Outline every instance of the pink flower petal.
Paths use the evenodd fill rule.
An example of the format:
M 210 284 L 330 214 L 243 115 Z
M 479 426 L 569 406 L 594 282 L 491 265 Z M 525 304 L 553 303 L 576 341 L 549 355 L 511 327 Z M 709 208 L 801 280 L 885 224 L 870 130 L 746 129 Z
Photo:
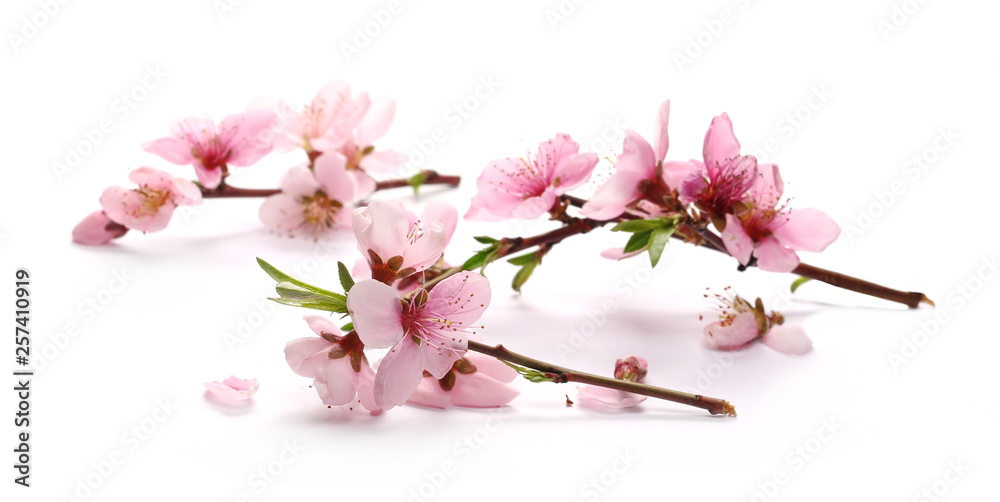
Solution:
M 350 177 L 346 169 L 346 158 L 337 151 L 320 154 L 314 161 L 314 168 L 315 178 L 328 197 L 344 204 L 351 204 L 356 200 L 355 187 L 355 180 Z
M 310 336 L 289 341 L 286 345 L 284 351 L 286 361 L 293 372 L 301 376 L 314 379 L 318 368 L 330 360 L 328 354 L 333 345 L 328 341 L 322 338 Z
M 593 170 L 599 161 L 598 155 L 592 153 L 579 153 L 571 156 L 567 159 L 557 165 L 554 173 L 553 184 L 555 195 L 561 195 L 581 185 L 589 180 Z
M 523 202 L 526 197 L 535 196 L 544 191 L 543 182 L 532 177 L 519 174 L 531 169 L 523 160 L 511 158 L 495 159 L 485 168 L 477 179 L 477 194 L 473 197 L 471 207 L 464 217 L 469 220 L 482 221 L 499 221 L 513 217 L 514 212 Z
M 771 328 L 762 338 L 762 342 L 766 345 L 779 352 L 790 354 L 800 355 L 809 352 L 812 348 L 812 343 L 801 326 L 778 325 Z
M 478 273 L 466 271 L 447 278 L 440 282 L 430 290 L 425 308 L 436 313 L 440 317 L 461 327 L 469 328 L 478 321 L 491 302 L 491 291 L 488 279 Z
M 708 346 L 719 350 L 732 350 L 739 349 L 759 336 L 759 328 L 753 312 L 742 312 L 734 316 L 731 323 L 725 325 L 720 321 L 712 322 L 704 328 L 705 341 Z
M 581 214 L 586 217 L 603 221 L 613 219 L 624 213 L 627 205 L 636 200 L 639 196 L 638 184 L 645 179 L 645 172 L 616 171 L 604 184 L 600 186 L 592 197 L 581 207 Z
M 243 167 L 251 165 L 255 163 L 271 151 L 276 119 L 274 112 L 266 109 L 257 109 L 224 117 L 219 126 L 220 136 L 229 136 L 230 153 L 227 160 L 228 165 Z
M 780 241 L 793 249 L 812 252 L 821 252 L 839 237 L 840 229 L 836 222 L 822 211 L 813 208 L 791 209 L 785 217 L 787 221 L 783 224 L 773 229 L 773 234 Z M 777 218 L 782 218 L 781 214 Z
M 391 99 L 378 99 L 372 100 L 371 105 L 361 122 L 357 127 L 356 140 L 359 147 L 363 148 L 372 145 L 377 139 L 381 138 L 392 124 L 396 110 L 395 102 Z
M 391 150 L 381 150 L 372 152 L 364 156 L 360 163 L 361 169 L 369 173 L 381 174 L 394 172 L 402 168 L 406 163 L 409 158 L 401 153 Z
M 704 165 L 701 161 L 695 160 L 687 161 L 667 161 L 663 163 L 663 169 L 662 178 L 664 182 L 669 188 L 680 191 L 685 180 L 689 179 L 694 173 L 701 173 L 705 170 Z
M 767 236 L 759 241 L 754 251 L 754 255 L 757 259 L 757 264 L 760 269 L 771 272 L 790 272 L 796 268 L 799 263 L 799 259 L 794 250 L 787 248 L 774 236 Z
M 626 392 L 614 389 L 589 385 L 578 388 L 578 398 L 582 405 L 599 408 L 604 407 L 618 409 L 632 407 L 636 406 L 645 400 L 646 396 Z
M 746 233 L 739 218 L 730 214 L 726 214 L 726 226 L 721 235 L 724 244 L 728 253 L 739 260 L 740 264 L 747 265 L 754 250 L 754 244 L 750 236 Z
M 477 368 L 477 372 L 481 373 L 501 382 L 509 383 L 515 380 L 518 375 L 517 371 L 501 361 L 492 357 L 473 352 L 468 352 L 464 357 L 474 364 Z
M 527 198 L 515 206 L 510 216 L 519 219 L 534 219 L 548 212 L 553 206 L 556 200 L 556 195 L 553 187 L 547 187 L 541 195 Z
M 612 248 L 602 251 L 600 255 L 604 258 L 614 260 L 620 260 L 630 258 L 641 254 L 647 250 L 647 246 L 625 254 L 623 246 L 618 248 Z
M 534 164 L 542 178 L 546 182 L 551 182 L 554 178 L 560 174 L 556 172 L 558 166 L 579 152 L 579 144 L 574 141 L 568 134 L 559 133 L 552 139 L 543 142 L 539 144 L 538 151 L 536 155 Z
M 338 406 L 347 404 L 354 400 L 357 395 L 357 391 L 354 385 L 353 378 L 354 371 L 350 362 L 350 356 L 336 359 L 328 359 L 316 369 L 314 385 L 324 404 L 332 406 Z
M 396 346 L 392 348 L 381 362 L 374 383 L 374 399 L 377 406 L 382 409 L 388 409 L 403 404 L 414 393 L 422 378 L 422 357 L 420 348 L 411 337 L 404 337 Z
M 157 155 L 171 163 L 179 165 L 191 164 L 194 160 L 192 153 L 192 149 L 190 144 L 176 137 L 166 137 L 142 144 L 142 148 L 148 152 Z
M 713 119 L 705 137 L 703 149 L 703 157 L 707 168 L 711 173 L 721 165 L 725 165 L 727 160 L 738 157 L 740 153 L 740 144 L 734 134 L 731 121 L 727 114 L 723 113 Z
M 259 217 L 265 226 L 280 234 L 293 235 L 302 225 L 302 206 L 297 197 L 282 193 L 268 197 L 262 204 L 259 211 Z
M 397 344 L 404 334 L 402 322 L 402 304 L 394 288 L 372 279 L 367 279 L 358 282 L 352 287 L 347 300 L 348 308 L 355 328 L 359 336 L 366 346 L 377 348 L 385 348 Z
M 207 390 L 212 394 L 224 400 L 231 401 L 249 400 L 257 391 L 259 387 L 258 381 L 254 378 L 242 379 L 234 376 L 230 376 L 222 382 L 213 381 L 204 383 Z
M 756 209 L 765 210 L 775 208 L 782 197 L 783 191 L 783 182 L 777 164 L 758 164 L 757 177 L 747 193 L 756 206 Z
M 668 128 L 670 108 L 670 101 L 666 100 L 660 106 L 656 123 L 654 125 L 654 148 L 656 156 L 656 160 L 663 161 L 667 153 L 669 145 Z
M 110 220 L 101 209 L 91 213 L 75 226 L 72 232 L 72 240 L 77 243 L 88 245 L 105 245 L 114 239 L 122 236 L 129 230 Z
M 634 131 L 627 130 L 625 139 L 623 143 L 623 152 L 616 157 L 615 167 L 616 171 L 621 171 L 641 173 L 642 175 L 641 179 L 654 179 L 656 172 L 657 159 L 652 147 L 644 138 Z
M 431 374 L 434 378 L 439 379 L 444 378 L 447 373 L 451 370 L 454 364 L 459 358 L 455 351 L 447 350 L 443 350 L 428 343 L 424 342 L 420 344 L 421 359 L 421 369 Z
M 425 209 L 421 215 L 421 220 L 425 225 L 431 222 L 437 222 L 441 224 L 444 235 L 444 242 L 443 246 L 446 248 L 457 227 L 458 219 L 458 213 L 456 208 L 452 205 L 444 200 L 437 199 L 428 203 Z
M 451 393 L 451 400 L 454 405 L 463 407 L 488 408 L 504 406 L 520 394 L 517 390 L 481 372 L 478 371 L 468 375 L 456 374 L 456 384 Z
M 223 176 L 222 168 L 205 168 L 197 159 L 194 164 L 195 172 L 199 183 L 207 189 L 213 189 L 218 187 L 221 183 Z
M 423 234 L 404 250 L 403 255 L 403 267 L 412 267 L 417 271 L 421 271 L 426 269 L 438 261 L 443 253 L 445 238 L 445 232 L 442 226 L 439 222 L 431 222 L 425 226 Z
M 389 201 L 374 201 L 365 208 L 359 208 L 354 211 L 352 218 L 355 233 L 362 256 L 368 258 L 369 250 L 373 251 L 384 260 L 397 256 L 401 256 L 408 245 L 407 236 L 409 231 L 408 218 L 406 212 L 398 206 Z
M 451 406 L 451 397 L 450 393 L 443 390 L 440 386 L 438 379 L 431 377 L 423 377 L 417 388 L 406 401 L 407 404 L 422 406 L 439 409 L 445 409 Z

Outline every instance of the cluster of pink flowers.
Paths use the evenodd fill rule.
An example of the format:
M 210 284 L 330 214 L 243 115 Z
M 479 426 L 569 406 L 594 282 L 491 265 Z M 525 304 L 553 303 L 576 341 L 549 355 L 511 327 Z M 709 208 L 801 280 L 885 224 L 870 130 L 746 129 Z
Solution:
M 355 96 L 345 82 L 335 81 L 325 85 L 311 103 L 298 111 L 280 101 L 261 99 L 253 103 L 248 111 L 226 117 L 217 124 L 209 118 L 188 117 L 173 125 L 170 135 L 144 144 L 143 149 L 173 164 L 192 166 L 197 179 L 195 183 L 149 167 L 137 168 L 129 177 L 139 188 L 129 190 L 113 187 L 106 190 L 100 200 L 102 209 L 89 215 L 73 229 L 73 240 L 81 244 L 104 245 L 132 230 L 151 232 L 165 229 L 177 205 L 199 205 L 205 197 L 239 196 L 242 189 L 234 189 L 226 184 L 231 168 L 251 166 L 273 151 L 288 151 L 299 148 L 307 155 L 308 162 L 288 170 L 282 179 L 280 189 L 266 200 L 259 212 L 264 224 L 277 233 L 290 236 L 301 235 L 319 240 L 337 228 L 348 228 L 352 207 L 376 190 L 376 184 L 367 173 L 384 173 L 400 168 L 406 158 L 392 150 L 375 150 L 374 142 L 383 136 L 393 121 L 395 110 L 394 101 L 387 99 L 372 101 L 365 92 Z
M 295 340 L 286 345 L 286 359 L 295 373 L 314 379 L 314 385 L 323 402 L 331 406 L 350 405 L 374 413 L 407 403 L 440 408 L 449 406 L 488 407 L 503 406 L 518 394 L 507 385 L 517 374 L 492 358 L 467 353 L 468 339 L 478 337 L 483 326 L 477 323 L 490 302 L 491 292 L 488 279 L 474 272 L 462 272 L 445 278 L 428 289 L 408 279 L 423 272 L 442 259 L 445 244 L 454 228 L 454 211 L 434 210 L 446 220 L 420 220 L 394 201 L 375 201 L 366 207 L 353 210 L 352 219 L 359 250 L 366 261 L 370 278 L 359 280 L 347 291 L 347 307 L 353 324 L 345 336 L 329 319 L 310 315 L 305 319 L 318 336 Z M 388 349 L 386 355 L 373 366 L 365 355 L 365 348 Z M 399 285 L 402 281 L 414 286 L 408 293 L 401 292 Z

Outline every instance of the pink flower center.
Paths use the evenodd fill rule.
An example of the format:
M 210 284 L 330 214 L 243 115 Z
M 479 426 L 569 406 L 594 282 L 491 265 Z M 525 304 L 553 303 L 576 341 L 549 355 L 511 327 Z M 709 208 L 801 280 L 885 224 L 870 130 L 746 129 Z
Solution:
M 231 148 L 222 142 L 218 136 L 215 136 L 206 142 L 202 143 L 197 143 L 192 149 L 192 156 L 198 159 L 204 169 L 211 170 L 225 166 L 232 152 Z
M 531 161 L 521 158 L 519 163 L 516 168 L 509 170 L 498 168 L 506 176 L 510 183 L 502 182 L 490 182 L 495 186 L 495 190 L 501 190 L 520 198 L 525 199 L 542 195 L 550 182 L 536 165 Z
M 331 198 L 324 192 L 319 190 L 310 196 L 305 196 L 300 199 L 302 211 L 302 227 L 309 231 L 314 235 L 318 235 L 324 231 L 334 226 L 337 214 L 344 205 L 340 202 Z
M 413 300 L 405 310 L 403 314 L 402 324 L 406 334 L 414 337 L 415 341 L 425 343 L 438 350 L 439 354 L 458 357 L 458 351 L 463 350 L 469 335 L 475 335 L 482 325 L 466 326 L 463 321 L 450 321 L 443 312 L 464 309 L 475 304 L 474 292 L 463 296 L 460 289 L 452 299 L 439 298 L 427 300 L 425 289 L 415 295 Z M 483 303 L 478 306 L 483 307 Z
M 144 185 L 135 191 L 143 197 L 143 201 L 134 207 L 131 212 L 133 216 L 137 218 L 154 216 L 167 201 L 170 200 L 171 192 L 166 190 L 154 189 Z

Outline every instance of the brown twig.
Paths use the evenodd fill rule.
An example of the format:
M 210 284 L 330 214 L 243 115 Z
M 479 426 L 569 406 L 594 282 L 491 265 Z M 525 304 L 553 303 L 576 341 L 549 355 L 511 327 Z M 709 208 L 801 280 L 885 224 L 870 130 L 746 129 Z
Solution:
M 703 409 L 714 415 L 736 416 L 736 411 L 733 405 L 721 399 L 677 391 L 624 380 L 620 380 L 572 370 L 538 360 L 510 351 L 502 345 L 492 346 L 469 340 L 468 349 L 505 361 L 545 373 L 545 377 L 556 383 L 574 382 L 603 387 L 666 400 Z

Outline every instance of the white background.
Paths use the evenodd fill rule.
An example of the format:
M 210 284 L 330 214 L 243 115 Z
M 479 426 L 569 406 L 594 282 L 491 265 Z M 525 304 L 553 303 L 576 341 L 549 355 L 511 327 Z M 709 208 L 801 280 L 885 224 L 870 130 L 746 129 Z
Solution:
M 373 38 L 348 58 L 343 51 L 389 2 L 244 2 L 223 13 L 216 2 L 70 2 L 48 17 L 36 1 L 17 0 L 3 4 L 3 180 L 0 254 L 10 320 L 16 267 L 31 270 L 33 349 L 44 356 L 31 383 L 32 487 L 14 486 L 12 468 L 3 470 L 4 500 L 241 500 L 339 499 L 360 494 L 375 500 L 535 499 L 540 500 L 621 500 L 642 496 L 663 500 L 921 500 L 924 488 L 951 500 L 977 500 L 996 489 L 996 284 L 978 279 L 983 259 L 995 258 L 996 113 L 1000 67 L 994 3 L 965 1 L 727 2 L 403 2 Z M 625 240 L 602 229 L 557 247 L 518 297 L 508 289 L 513 266 L 493 264 L 494 302 L 484 318 L 490 341 L 582 370 L 609 373 L 615 358 L 637 353 L 650 360 L 649 382 L 729 399 L 741 415 L 732 420 L 667 403 L 647 401 L 637 413 L 601 414 L 563 404 L 574 388 L 516 382 L 523 395 L 497 414 L 469 410 L 437 411 L 405 407 L 372 419 L 328 409 L 282 359 L 286 341 L 312 334 L 299 317 L 309 312 L 262 302 L 273 284 L 254 264 L 255 255 L 326 287 L 336 287 L 335 262 L 357 259 L 351 234 L 338 235 L 331 255 L 312 242 L 275 238 L 257 220 L 258 201 L 211 201 L 156 235 L 130 234 L 109 248 L 86 248 L 69 243 L 72 225 L 95 208 L 104 186 L 127 185 L 128 170 L 145 164 L 193 178 L 190 167 L 172 165 L 138 148 L 184 116 L 238 113 L 256 96 L 272 96 L 302 104 L 335 77 L 398 102 L 397 121 L 379 145 L 410 153 L 438 127 L 447 134 L 422 166 L 465 176 L 460 191 L 427 190 L 420 200 L 441 195 L 465 211 L 479 171 L 492 158 L 522 154 L 558 131 L 570 133 L 591 151 L 613 157 L 621 142 L 616 123 L 649 136 L 659 102 L 672 98 L 671 159 L 697 158 L 711 117 L 728 111 L 745 149 L 780 163 L 794 206 L 823 208 L 846 229 L 839 242 L 805 261 L 933 297 L 939 308 L 910 311 L 814 283 L 804 286 L 785 315 L 807 327 L 816 349 L 803 357 L 780 355 L 761 345 L 730 355 L 703 348 L 698 315 L 709 307 L 700 293 L 733 285 L 745 296 L 780 297 L 792 276 L 736 271 L 732 259 L 676 244 L 650 277 L 644 257 L 617 264 L 596 254 Z M 201 383 L 233 374 L 258 377 L 261 389 L 248 409 L 223 408 L 205 398 Z M 551 224 L 539 223 L 463 224 L 446 256 L 458 263 L 476 249 L 471 235 L 509 236 L 542 232 Z M 299 156 L 273 155 L 236 177 L 234 185 L 269 187 Z M 3 465 L 13 464 L 13 377 L 1 386 Z M 112 126 L 68 174 L 53 170 L 105 118 Z M 903 362 L 890 363 L 908 341 L 921 346 Z M 150 419 L 163 401 L 175 407 L 161 424 Z M 107 477 L 95 474 L 117 451 L 121 460 Z M 918 173 L 909 161 L 915 155 L 935 159 Z M 245 342 L 229 347 L 224 338 L 242 328 Z M 125 113 L 122 92 L 144 97 Z M 129 431 L 142 426 L 153 432 L 140 442 Z M 286 441 L 299 450 L 280 463 Z M 281 474 L 262 484 L 259 468 Z M 478 88 L 485 79 L 499 83 L 491 92 Z M 383 194 L 412 201 L 405 189 Z M 3 346 L 13 370 L 13 342 Z M 474 108 L 459 120 L 454 106 Z M 898 195 L 879 197 L 897 181 Z

